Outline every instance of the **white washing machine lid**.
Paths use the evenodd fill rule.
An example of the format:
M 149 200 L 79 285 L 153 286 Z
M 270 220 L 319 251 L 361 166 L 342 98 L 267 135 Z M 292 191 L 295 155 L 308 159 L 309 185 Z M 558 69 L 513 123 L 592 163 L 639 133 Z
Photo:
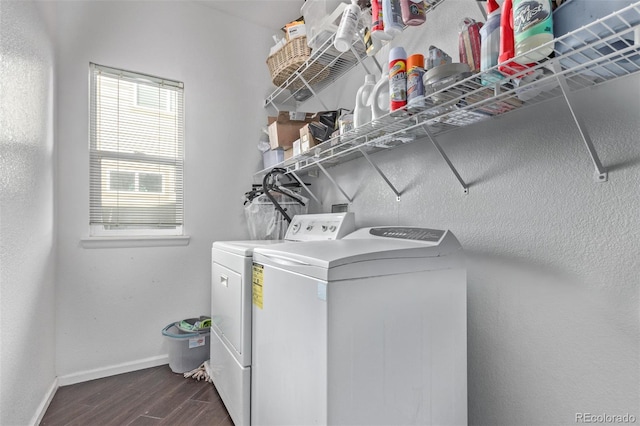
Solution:
M 242 241 L 218 241 L 213 243 L 212 248 L 246 257 L 252 257 L 254 248 L 267 246 L 275 244 L 279 244 L 283 242 L 283 240 L 246 240 Z
M 462 248 L 451 231 L 428 230 L 427 238 L 422 240 L 412 239 L 400 230 L 418 230 L 423 228 L 392 227 L 360 229 L 341 240 L 288 243 L 281 244 L 276 247 L 258 247 L 254 252 L 254 261 L 290 270 L 294 272 L 324 280 L 389 275 L 414 271 L 446 267 L 448 261 L 459 263 L 461 256 L 451 256 L 461 254 Z M 383 229 L 393 234 L 393 229 L 398 229 L 398 237 L 377 235 L 372 235 L 369 231 Z

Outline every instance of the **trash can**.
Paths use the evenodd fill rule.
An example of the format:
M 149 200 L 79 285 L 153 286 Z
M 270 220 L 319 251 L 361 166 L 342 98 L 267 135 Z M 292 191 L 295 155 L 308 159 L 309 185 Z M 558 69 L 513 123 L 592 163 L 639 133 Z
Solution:
M 171 323 L 165 327 L 162 331 L 163 336 L 167 338 L 169 349 L 169 366 L 174 373 L 185 373 L 198 367 L 209 358 L 210 350 L 210 332 L 184 332 L 178 326 L 179 323 Z

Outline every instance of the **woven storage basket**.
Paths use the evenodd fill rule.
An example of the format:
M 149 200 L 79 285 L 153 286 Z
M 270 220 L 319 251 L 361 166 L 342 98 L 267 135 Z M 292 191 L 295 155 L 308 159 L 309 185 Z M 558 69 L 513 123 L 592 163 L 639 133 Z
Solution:
M 275 86 L 280 86 L 300 68 L 309 58 L 311 54 L 311 49 L 307 46 L 307 37 L 303 36 L 289 41 L 282 48 L 272 55 L 267 58 L 267 64 L 271 75 L 272 81 Z M 314 63 L 302 70 L 302 77 L 311 85 L 319 82 L 325 79 L 329 74 L 329 69 L 321 64 Z M 304 83 L 299 79 L 295 79 L 288 87 L 295 89 L 303 87 Z

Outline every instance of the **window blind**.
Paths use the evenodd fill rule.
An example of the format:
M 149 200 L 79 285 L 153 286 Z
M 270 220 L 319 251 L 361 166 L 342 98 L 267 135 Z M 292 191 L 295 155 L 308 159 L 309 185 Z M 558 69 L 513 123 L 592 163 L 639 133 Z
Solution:
M 90 68 L 90 223 L 91 235 L 182 235 L 183 222 L 184 115 L 183 83 L 103 66 L 91 63 Z

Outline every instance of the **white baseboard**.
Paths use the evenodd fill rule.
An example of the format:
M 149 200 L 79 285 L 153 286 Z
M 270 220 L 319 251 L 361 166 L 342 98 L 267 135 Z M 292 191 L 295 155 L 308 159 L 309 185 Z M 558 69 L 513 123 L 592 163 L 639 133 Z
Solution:
M 34 426 L 40 424 L 59 386 L 58 378 L 55 378 L 52 384 L 45 395 L 42 401 L 38 407 L 34 415 L 29 424 Z
M 87 381 L 139 370 L 167 364 L 169 363 L 168 354 L 144 359 L 96 369 L 83 371 L 62 376 L 57 377 L 58 386 L 64 386 Z

